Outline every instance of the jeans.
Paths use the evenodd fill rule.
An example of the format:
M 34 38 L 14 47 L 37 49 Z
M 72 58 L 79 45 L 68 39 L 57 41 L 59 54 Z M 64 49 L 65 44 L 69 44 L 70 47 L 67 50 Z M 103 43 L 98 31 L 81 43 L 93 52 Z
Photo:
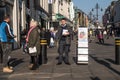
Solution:
M 10 54 L 12 50 L 12 43 L 1 43 L 2 50 L 3 54 L 3 65 L 4 67 L 9 66 L 10 66 L 10 58 L 11 60 Z
M 0 63 L 3 63 L 3 54 L 1 45 L 1 41 L 0 43 Z
M 58 53 L 59 53 L 59 59 L 58 59 L 58 62 L 62 62 L 64 58 L 64 60 L 66 63 L 69 62 L 69 51 L 70 51 L 70 44 L 66 44 L 66 42 L 65 41 L 62 41 L 59 43 Z M 63 57 L 63 54 L 64 54 L 64 57 Z M 65 54 L 64 53 L 65 53 Z

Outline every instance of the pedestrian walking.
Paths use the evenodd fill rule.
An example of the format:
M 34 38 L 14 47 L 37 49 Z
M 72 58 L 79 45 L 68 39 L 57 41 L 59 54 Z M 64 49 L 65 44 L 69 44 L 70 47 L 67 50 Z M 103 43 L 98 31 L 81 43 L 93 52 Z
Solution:
M 26 38 L 27 30 L 25 28 L 21 33 L 21 44 L 23 52 L 24 55 L 26 53 L 25 46 L 26 42 Z
M 88 32 L 89 43 L 93 42 L 92 41 L 93 32 L 91 28 Z
M 51 33 L 50 40 L 50 48 L 52 48 L 56 45 L 54 44 L 55 42 L 55 34 L 53 30 L 51 30 L 50 33 Z
M 56 39 L 57 39 L 59 46 L 58 45 L 58 50 L 59 56 L 57 65 L 63 64 L 62 63 L 63 59 L 65 63 L 65 64 L 70 65 L 69 60 L 69 53 L 70 49 L 71 41 L 72 30 L 71 30 L 70 26 L 67 25 L 66 20 L 64 17 L 62 20 L 61 18 L 61 24 L 56 35 Z M 63 58 L 63 56 L 65 52 L 65 56 Z
M 99 41 L 99 43 L 104 44 L 104 42 L 103 31 L 101 30 L 99 30 L 97 37 Z
M 14 42 L 14 38 L 16 37 L 13 33 L 13 31 L 9 24 L 10 20 L 10 16 L 8 15 L 7 15 L 4 17 L 4 21 L 1 23 L 0 28 L 0 38 L 2 50 L 3 58 L 3 72 L 5 72 L 9 73 L 13 72 L 13 68 L 11 67 L 10 62 L 11 61 L 10 58 L 11 60 L 10 54 L 12 50 L 12 43 Z
M 30 61 L 31 59 L 30 63 L 30 67 L 29 65 L 30 70 L 36 70 L 38 67 L 38 59 L 40 52 L 40 41 L 39 28 L 36 26 L 38 26 L 37 22 L 32 20 L 30 23 L 30 28 L 27 35 L 26 40 L 28 49 L 28 53 L 30 56 Z

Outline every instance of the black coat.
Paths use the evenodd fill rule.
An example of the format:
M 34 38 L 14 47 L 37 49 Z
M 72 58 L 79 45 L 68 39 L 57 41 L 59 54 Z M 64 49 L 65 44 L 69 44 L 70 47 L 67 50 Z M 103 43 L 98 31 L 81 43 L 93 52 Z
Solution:
M 72 35 L 72 31 L 70 27 L 71 26 L 66 25 L 65 28 L 66 29 L 67 29 L 70 34 L 66 36 L 65 35 L 65 40 L 66 44 L 71 44 Z M 63 34 L 62 36 L 63 27 L 61 25 L 58 29 L 58 31 L 56 35 L 56 40 L 59 41 L 59 44 L 62 40 Z

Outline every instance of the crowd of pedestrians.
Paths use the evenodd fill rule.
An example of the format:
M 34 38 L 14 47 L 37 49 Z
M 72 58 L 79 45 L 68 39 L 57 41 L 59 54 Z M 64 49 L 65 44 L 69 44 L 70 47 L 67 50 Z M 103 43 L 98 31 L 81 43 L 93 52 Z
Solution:
M 73 37 L 72 29 L 70 27 L 67 23 L 65 18 L 63 18 L 60 23 L 61 23 L 57 30 L 53 30 L 55 29 L 51 27 L 49 30 L 46 30 L 45 27 L 40 27 L 37 22 L 38 21 L 32 20 L 31 19 L 29 26 L 29 30 L 23 30 L 21 33 L 21 44 L 23 52 L 28 54 L 30 58 L 29 57 L 30 61 L 29 66 L 28 66 L 30 70 L 37 70 L 35 69 L 39 68 L 40 63 L 39 63 L 41 59 L 40 58 L 41 50 L 40 40 L 41 38 L 45 38 L 47 41 L 47 48 L 55 48 L 53 47 L 58 46 L 58 61 L 57 65 L 63 64 L 62 63 L 63 59 L 65 63 L 65 64 L 70 65 L 69 59 L 69 55 L 71 43 L 71 41 Z M 10 73 L 14 72 L 13 71 L 13 68 L 11 64 L 10 65 L 11 58 L 10 54 L 12 50 L 12 45 L 14 42 L 15 40 L 13 39 L 17 37 L 13 34 L 12 28 L 9 24 L 10 20 L 10 16 L 8 15 L 6 15 L 3 22 L 0 25 L 0 47 L 1 51 L 0 54 L 2 54 L 0 59 L 4 61 L 1 62 L 2 65 L 3 63 L 3 72 Z M 64 55 L 66 56 L 63 56 Z
M 52 27 L 48 30 L 44 27 L 39 26 L 37 21 L 33 20 L 30 21 L 29 28 L 28 30 L 24 29 L 21 33 L 21 44 L 23 52 L 28 54 L 30 58 L 29 62 L 30 62 L 28 67 L 29 67 L 30 70 L 37 70 L 35 69 L 39 68 L 41 55 L 41 49 L 40 40 L 42 39 L 46 39 L 47 41 L 47 45 L 46 43 L 47 48 L 53 48 L 57 46 L 58 50 L 57 49 L 58 57 L 58 61 L 57 65 L 61 65 L 64 60 L 64 62 L 66 65 L 70 65 L 69 59 L 69 55 L 71 43 L 71 40 L 73 40 L 73 37 L 76 32 L 77 35 L 77 31 L 73 32 L 71 28 L 67 23 L 65 18 L 63 18 L 62 20 L 61 18 L 60 24 L 57 30 L 56 30 Z M 10 16 L 8 15 L 7 14 L 4 18 L 3 22 L 0 25 L 0 57 L 1 63 L 3 67 L 3 72 L 11 73 L 13 72 L 13 68 L 11 64 L 10 63 L 12 58 L 11 58 L 10 54 L 12 51 L 12 46 L 15 41 L 14 38 L 18 37 L 14 35 L 13 32 L 12 28 L 9 24 L 10 20 Z M 109 29 L 108 31 L 107 31 L 103 29 L 94 29 L 96 30 L 90 29 L 88 32 L 89 42 L 93 42 L 92 41 L 93 36 L 95 36 L 100 44 L 104 44 L 105 37 L 107 39 L 109 39 L 110 36 L 112 36 Z M 47 60 L 47 55 L 46 58 Z
M 29 69 L 32 70 L 37 70 L 35 69 L 39 68 L 41 57 L 40 58 L 41 53 L 41 49 L 40 40 L 42 39 L 46 39 L 47 41 L 47 48 L 53 48 L 57 46 L 58 50 L 57 49 L 58 57 L 58 61 L 57 65 L 61 65 L 64 60 L 64 62 L 66 65 L 70 65 L 69 59 L 69 55 L 71 43 L 71 40 L 73 40 L 73 36 L 76 32 L 77 35 L 77 31 L 73 32 L 71 28 L 67 23 L 65 18 L 63 18 L 62 20 L 61 18 L 60 24 L 57 30 L 56 30 L 52 27 L 48 30 L 44 27 L 39 26 L 37 21 L 33 20 L 30 21 L 29 28 L 28 30 L 24 29 L 21 33 L 21 44 L 23 52 L 28 54 L 30 58 Z M 14 39 L 14 38 L 18 37 L 13 34 L 13 32 L 12 28 L 9 24 L 10 20 L 10 16 L 8 15 L 7 14 L 4 18 L 3 22 L 0 25 L 0 58 L 3 68 L 3 72 L 11 73 L 13 72 L 13 68 L 11 64 L 10 63 L 12 58 L 11 58 L 10 54 L 12 50 L 12 46 L 15 40 Z M 93 42 L 92 41 L 93 36 L 95 36 L 100 44 L 104 44 L 105 37 L 107 39 L 109 39 L 110 36 L 112 36 L 109 29 L 108 31 L 107 31 L 103 29 L 94 29 L 96 30 L 90 29 L 88 32 L 89 42 Z M 47 57 L 46 58 L 47 60 Z
M 115 37 L 115 34 L 113 30 L 109 29 L 105 30 L 107 29 L 100 29 L 96 28 L 98 29 L 89 29 L 88 31 L 89 43 L 91 43 L 93 38 L 93 37 L 97 38 L 97 39 L 100 44 L 104 44 L 105 40 L 105 39 L 109 39 L 111 37 Z

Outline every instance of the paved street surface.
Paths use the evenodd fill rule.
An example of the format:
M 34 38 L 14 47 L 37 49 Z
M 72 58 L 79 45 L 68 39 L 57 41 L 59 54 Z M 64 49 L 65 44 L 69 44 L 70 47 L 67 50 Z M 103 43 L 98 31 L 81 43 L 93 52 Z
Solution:
M 57 60 L 56 57 L 58 56 L 57 49 L 58 48 L 49 48 L 48 51 L 48 63 L 40 66 L 38 70 L 33 71 L 29 70 L 28 66 L 29 64 L 29 57 L 27 54 L 23 54 L 21 49 L 17 50 L 14 51 L 12 55 L 14 59 L 13 66 L 14 64 L 14 73 L 8 74 L 2 72 L 2 68 L 0 64 L 0 80 L 120 80 L 120 65 L 116 65 L 115 62 L 115 56 L 114 39 L 112 38 L 109 39 L 105 39 L 105 43 L 106 44 L 102 45 L 96 42 L 98 41 L 94 39 L 93 40 L 90 44 L 89 42 L 89 64 L 87 65 L 79 65 L 75 64 L 76 52 L 76 41 L 73 41 L 72 43 L 70 55 L 70 61 L 71 65 L 65 65 L 64 63 L 61 65 L 55 65 L 57 64 Z

